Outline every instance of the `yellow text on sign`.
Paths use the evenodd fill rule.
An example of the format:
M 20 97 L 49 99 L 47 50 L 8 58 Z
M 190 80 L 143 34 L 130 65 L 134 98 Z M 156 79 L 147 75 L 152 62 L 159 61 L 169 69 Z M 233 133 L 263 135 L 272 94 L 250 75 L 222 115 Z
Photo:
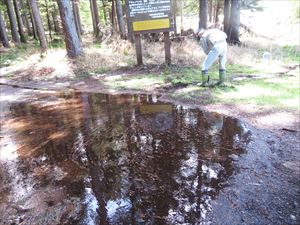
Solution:
M 139 31 L 150 30 L 163 29 L 170 28 L 170 22 L 169 18 L 166 18 L 164 19 L 151 20 L 139 21 L 133 22 L 133 31 Z

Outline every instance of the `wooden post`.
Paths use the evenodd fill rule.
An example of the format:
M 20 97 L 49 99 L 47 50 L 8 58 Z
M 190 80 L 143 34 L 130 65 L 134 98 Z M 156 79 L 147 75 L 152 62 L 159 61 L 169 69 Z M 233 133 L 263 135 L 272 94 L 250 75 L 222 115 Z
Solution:
M 170 39 L 169 32 L 164 32 L 164 37 L 165 53 L 165 63 L 168 65 L 172 64 L 171 63 L 171 44 Z
M 143 65 L 142 49 L 141 40 L 141 35 L 139 34 L 135 34 L 135 41 L 136 51 L 137 61 L 137 65 Z

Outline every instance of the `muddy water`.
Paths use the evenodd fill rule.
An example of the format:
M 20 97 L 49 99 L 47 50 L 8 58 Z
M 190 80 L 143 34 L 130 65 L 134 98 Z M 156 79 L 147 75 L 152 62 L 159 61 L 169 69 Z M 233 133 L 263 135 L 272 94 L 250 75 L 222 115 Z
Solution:
M 210 203 L 227 184 L 228 180 L 238 172 L 233 162 L 242 154 L 246 153 L 247 144 L 251 135 L 240 121 L 219 115 L 181 106 L 159 102 L 156 96 L 116 96 L 100 94 L 72 93 L 59 94 L 39 93 L 29 98 L 9 103 L 1 124 L 0 177 L 0 224 L 200 224 L 210 209 Z

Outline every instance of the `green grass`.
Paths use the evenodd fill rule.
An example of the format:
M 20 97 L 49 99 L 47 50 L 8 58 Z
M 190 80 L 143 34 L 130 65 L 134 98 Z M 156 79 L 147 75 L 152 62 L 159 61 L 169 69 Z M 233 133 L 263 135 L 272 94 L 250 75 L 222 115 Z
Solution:
M 166 83 L 170 83 L 173 86 L 183 86 L 190 85 L 194 83 L 198 83 L 201 82 L 201 69 L 189 68 L 185 69 L 183 69 L 176 73 L 170 73 L 169 71 L 165 71 L 163 75 L 164 76 L 164 80 Z
M 15 47 L 12 47 L 7 50 L 8 51 L 2 52 L 1 51 L 0 58 L 0 67 L 4 67 L 23 60 L 26 60 L 27 56 L 29 56 L 35 52 L 39 49 L 38 43 L 34 42 L 30 44 L 20 44 Z
M 228 64 L 227 67 L 227 74 L 229 75 L 236 74 L 251 75 L 260 73 L 260 71 L 249 66 L 237 64 Z
M 300 63 L 300 51 L 298 46 L 293 46 L 287 45 L 282 48 L 283 60 L 286 62 L 293 62 Z
M 99 49 L 103 47 L 102 44 L 103 43 L 101 43 L 96 42 L 91 45 L 91 46 L 95 48 L 99 48 Z
M 63 39 L 60 37 L 58 36 L 56 37 L 48 44 L 50 49 L 63 48 L 65 48 L 65 43 Z
M 263 106 L 270 106 L 280 108 L 297 109 L 299 106 L 299 76 L 281 77 L 273 77 L 266 79 L 260 79 L 248 78 L 241 81 L 236 81 L 232 84 L 228 84 L 224 87 L 212 86 L 209 89 L 196 86 L 196 84 L 201 82 L 201 68 L 185 68 L 174 71 L 170 68 L 166 67 L 160 76 L 151 74 L 143 75 L 137 75 L 124 80 L 122 77 L 110 78 L 106 83 L 112 88 L 120 90 L 121 89 L 144 90 L 148 87 L 155 86 L 166 86 L 171 84 L 174 87 L 181 87 L 173 92 L 172 96 L 185 100 L 193 100 L 201 97 L 205 91 L 209 91 L 211 97 L 205 99 L 204 104 L 216 103 L 218 102 L 227 103 L 246 104 L 250 103 Z M 228 65 L 228 74 L 227 79 L 229 80 L 232 76 L 243 75 L 259 74 L 260 71 L 241 65 Z M 217 68 L 212 68 L 210 72 L 212 83 L 216 82 L 218 79 L 218 72 Z
M 163 75 L 165 78 L 165 82 L 170 84 L 175 87 L 178 86 L 184 86 L 196 84 L 201 82 L 201 69 L 199 68 L 185 68 L 179 70 L 174 73 L 168 72 L 164 72 Z M 248 66 L 240 65 L 229 64 L 227 67 L 227 78 L 230 78 L 229 79 L 233 76 L 243 74 L 247 75 L 258 74 L 260 71 L 252 68 Z M 215 65 L 210 69 L 209 74 L 211 80 L 218 80 L 219 78 L 219 74 L 218 65 Z
M 226 102 L 231 103 L 246 104 L 250 103 L 262 106 L 271 106 L 276 108 L 289 109 L 294 109 L 294 110 L 299 108 L 299 95 L 300 91 L 299 82 L 299 76 L 297 77 L 282 77 L 266 79 L 257 79 L 247 80 L 240 82 L 235 83 L 233 87 L 217 88 L 213 91 L 213 95 L 215 99 L 219 102 Z

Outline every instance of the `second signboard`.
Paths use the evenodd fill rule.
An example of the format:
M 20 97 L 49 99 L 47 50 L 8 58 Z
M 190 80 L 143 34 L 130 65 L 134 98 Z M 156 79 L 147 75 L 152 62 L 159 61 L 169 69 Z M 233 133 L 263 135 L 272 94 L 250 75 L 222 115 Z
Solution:
M 173 31 L 172 0 L 127 0 L 127 13 L 129 22 L 131 26 L 132 31 L 135 33 L 158 32 Z

